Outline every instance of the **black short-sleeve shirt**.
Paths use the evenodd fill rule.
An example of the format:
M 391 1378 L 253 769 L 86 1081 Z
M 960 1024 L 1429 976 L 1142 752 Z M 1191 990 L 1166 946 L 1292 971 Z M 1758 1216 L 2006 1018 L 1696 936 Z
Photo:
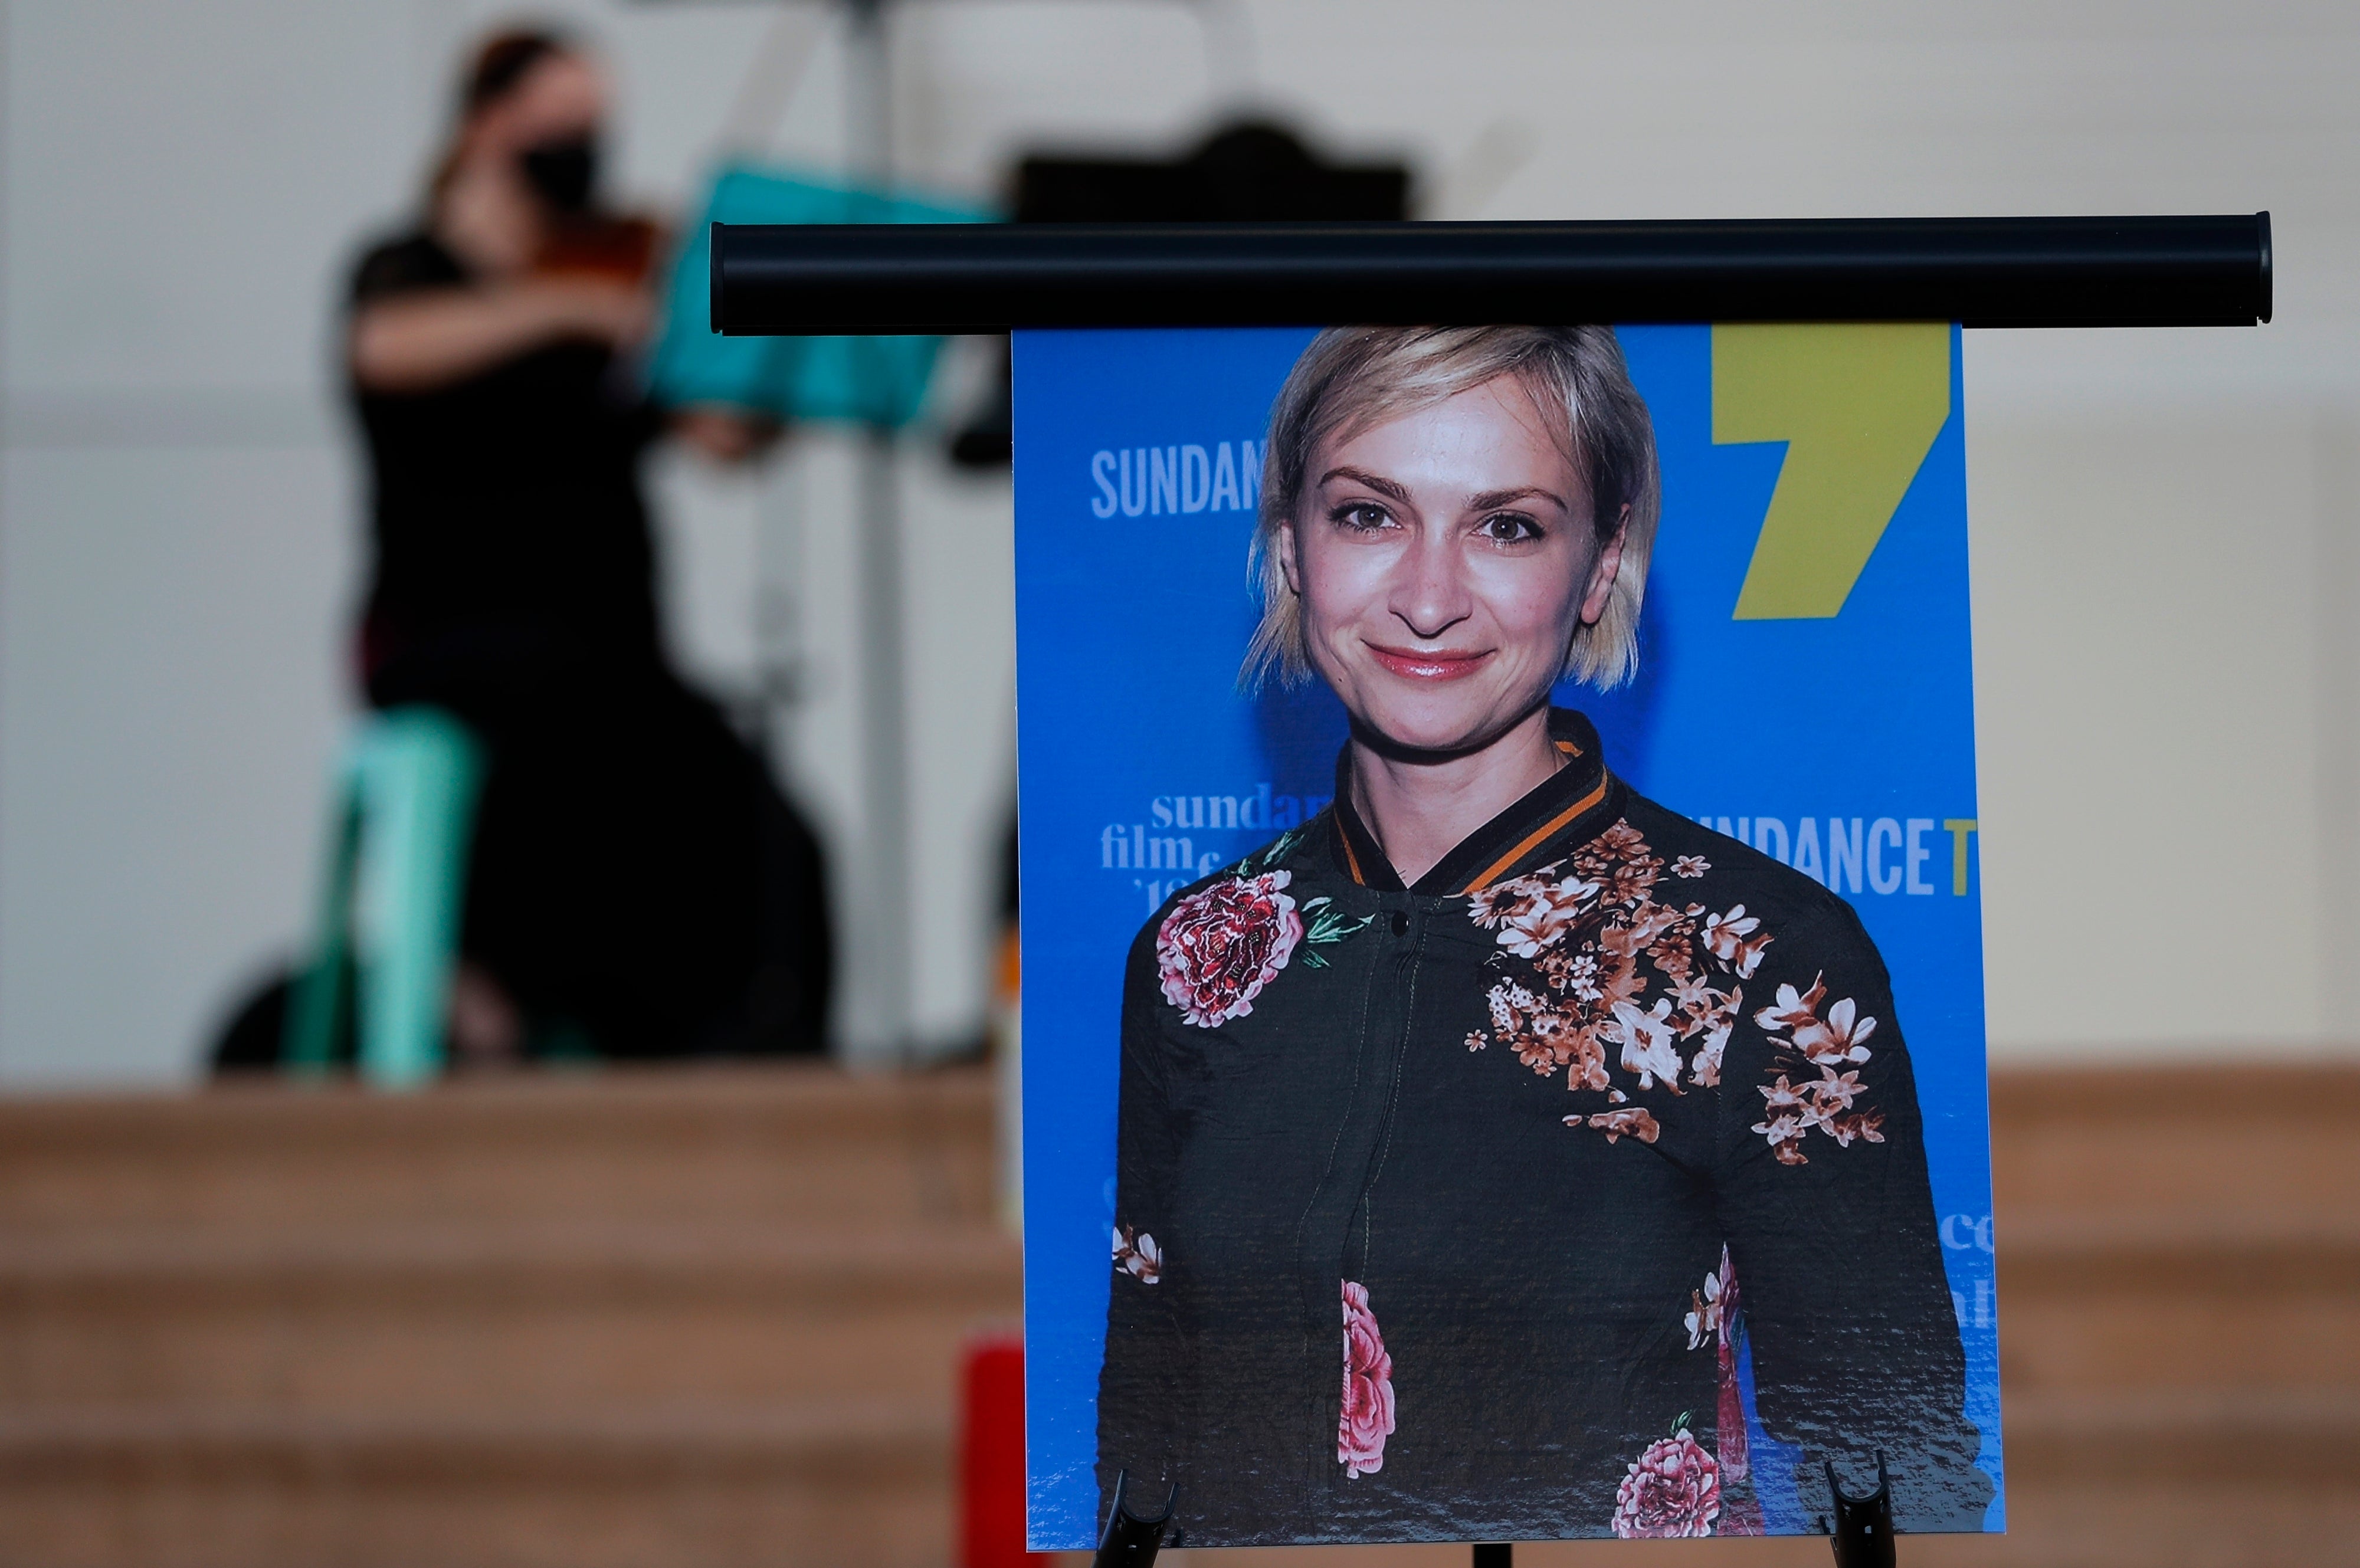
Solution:
M 638 465 L 657 423 L 628 365 L 604 344 L 573 341 L 535 348 L 456 383 L 414 393 L 352 389 L 372 463 L 373 577 L 368 596 L 367 659 L 373 673 L 387 664 L 655 657 L 651 547 Z M 429 234 L 417 232 L 371 247 L 355 268 L 350 299 L 355 308 L 401 294 L 471 286 L 470 269 Z

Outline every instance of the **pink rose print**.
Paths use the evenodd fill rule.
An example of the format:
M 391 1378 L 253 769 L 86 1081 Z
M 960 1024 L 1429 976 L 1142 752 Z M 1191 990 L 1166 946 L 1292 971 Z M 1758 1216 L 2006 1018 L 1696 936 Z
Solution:
M 1711 1454 L 1684 1428 L 1651 1444 L 1629 1469 L 1618 1489 L 1617 1505 L 1612 1522 L 1615 1536 L 1625 1539 L 1709 1537 L 1721 1509 L 1718 1467 Z
M 1251 1012 L 1252 999 L 1285 966 L 1305 932 L 1294 898 L 1282 891 L 1290 882 L 1291 873 L 1278 870 L 1219 881 L 1180 901 L 1166 917 L 1158 931 L 1157 948 L 1162 993 L 1191 1026 L 1213 1028 Z
M 1337 1457 L 1350 1478 L 1382 1470 L 1385 1438 L 1395 1430 L 1395 1402 L 1391 1378 L 1392 1366 L 1364 1285 L 1347 1280 L 1341 1286 L 1344 1334 L 1344 1364 Z

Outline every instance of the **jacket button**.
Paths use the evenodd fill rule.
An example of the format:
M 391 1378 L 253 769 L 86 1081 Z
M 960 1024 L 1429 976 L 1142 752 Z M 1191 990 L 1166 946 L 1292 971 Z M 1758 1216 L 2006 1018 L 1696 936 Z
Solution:
M 1410 930 L 1410 920 L 1406 913 L 1395 910 L 1391 919 L 1391 928 L 1393 935 L 1397 937 L 1405 936 Z

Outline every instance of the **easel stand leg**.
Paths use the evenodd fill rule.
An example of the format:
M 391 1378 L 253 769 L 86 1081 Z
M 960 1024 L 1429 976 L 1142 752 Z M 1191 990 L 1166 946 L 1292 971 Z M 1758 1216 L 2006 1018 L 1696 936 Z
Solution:
M 1171 1488 L 1158 1508 L 1152 1512 L 1142 1512 L 1130 1497 L 1131 1484 L 1126 1471 L 1119 1473 L 1109 1513 L 1092 1568 L 1151 1568 L 1164 1542 L 1176 1497 L 1176 1486 Z
M 1890 1504 L 1891 1494 L 1889 1475 L 1883 1454 L 1877 1454 L 1877 1486 L 1873 1493 L 1858 1497 L 1845 1493 L 1830 1461 L 1825 1466 L 1834 1512 L 1834 1528 L 1830 1530 L 1832 1553 L 1839 1568 L 1896 1568 L 1896 1548 Z M 1822 1519 L 1821 1529 L 1828 1531 L 1828 1522 Z

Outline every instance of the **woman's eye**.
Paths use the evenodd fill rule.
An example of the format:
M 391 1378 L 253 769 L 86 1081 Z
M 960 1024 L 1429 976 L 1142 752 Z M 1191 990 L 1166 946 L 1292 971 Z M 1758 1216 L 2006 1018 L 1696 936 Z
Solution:
M 1480 530 L 1485 538 L 1499 542 L 1517 542 L 1541 539 L 1542 531 L 1534 518 L 1519 514 L 1497 514 L 1484 520 Z
M 1339 506 L 1331 515 L 1334 521 L 1344 527 L 1362 531 L 1371 531 L 1387 526 L 1391 521 L 1390 516 L 1382 506 L 1365 503 Z

